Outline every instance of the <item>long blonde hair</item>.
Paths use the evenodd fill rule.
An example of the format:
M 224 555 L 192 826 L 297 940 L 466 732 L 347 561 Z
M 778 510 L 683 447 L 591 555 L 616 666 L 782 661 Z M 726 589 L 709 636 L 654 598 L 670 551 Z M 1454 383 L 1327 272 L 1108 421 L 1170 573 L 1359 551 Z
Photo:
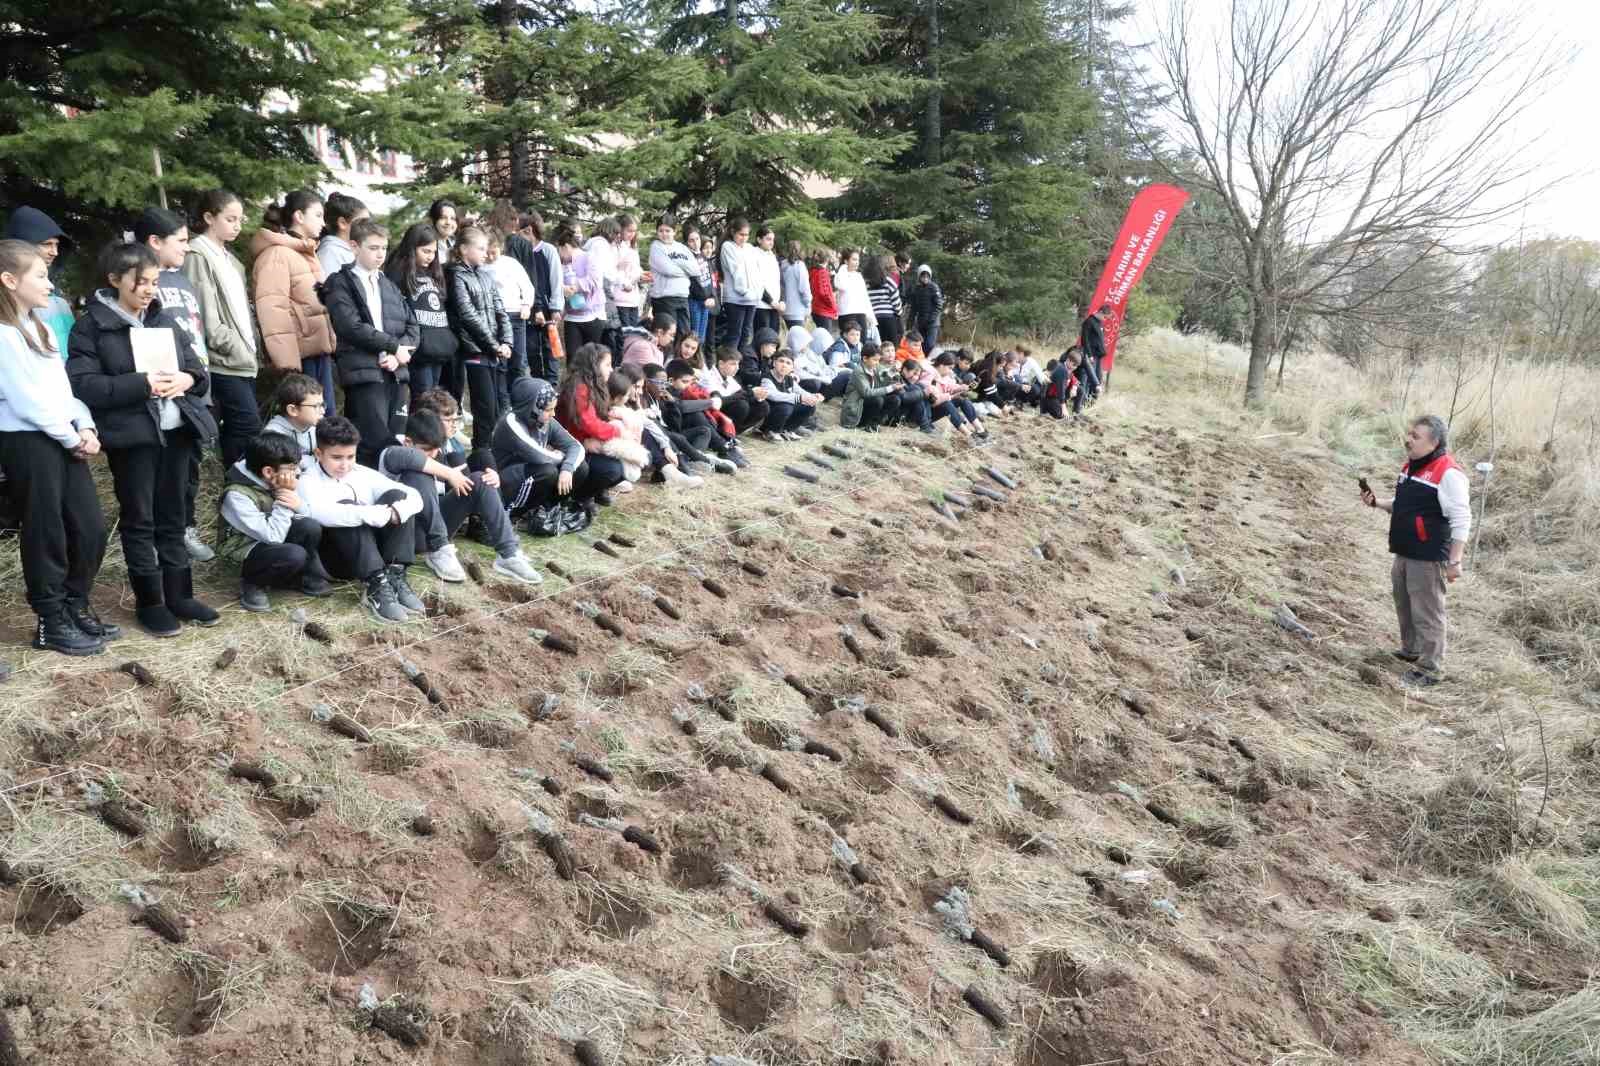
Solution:
M 23 310 L 12 293 L 0 284 L 0 323 L 17 328 L 30 349 L 40 356 L 55 356 L 51 333 L 36 312 Z M 0 273 L 10 273 L 20 277 L 23 272 L 31 268 L 34 262 L 43 258 L 35 245 L 21 240 L 10 239 L 0 241 Z M 32 319 L 35 330 L 26 329 L 25 319 Z

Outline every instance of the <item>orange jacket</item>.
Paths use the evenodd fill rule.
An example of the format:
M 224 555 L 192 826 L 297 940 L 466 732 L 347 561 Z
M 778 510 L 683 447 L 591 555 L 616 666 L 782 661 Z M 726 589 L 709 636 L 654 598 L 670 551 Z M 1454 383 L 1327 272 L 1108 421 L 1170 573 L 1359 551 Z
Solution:
M 271 364 L 279 370 L 300 371 L 303 358 L 328 355 L 335 350 L 336 340 L 329 315 L 315 288 L 324 280 L 316 255 L 316 241 L 262 228 L 252 240 L 253 294 L 265 352 Z

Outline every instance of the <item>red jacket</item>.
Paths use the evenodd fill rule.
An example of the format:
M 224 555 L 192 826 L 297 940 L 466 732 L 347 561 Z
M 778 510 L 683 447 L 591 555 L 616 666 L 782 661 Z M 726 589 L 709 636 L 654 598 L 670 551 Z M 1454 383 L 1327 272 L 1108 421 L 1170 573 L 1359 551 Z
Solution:
M 576 439 L 581 442 L 591 439 L 607 441 L 617 437 L 620 431 L 616 426 L 599 417 L 590 399 L 588 386 L 581 382 L 576 385 L 573 403 L 578 416 L 570 420 L 558 405 L 558 422 Z
M 720 410 L 714 409 L 707 409 L 704 413 L 725 437 L 731 439 L 736 436 L 736 428 L 732 419 Z M 708 390 L 697 384 L 693 384 L 682 390 L 682 398 L 692 400 L 708 400 L 713 397 Z
M 809 272 L 809 277 L 812 294 L 812 317 L 816 318 L 837 319 L 838 313 L 831 278 L 827 270 L 819 267 L 812 267 Z

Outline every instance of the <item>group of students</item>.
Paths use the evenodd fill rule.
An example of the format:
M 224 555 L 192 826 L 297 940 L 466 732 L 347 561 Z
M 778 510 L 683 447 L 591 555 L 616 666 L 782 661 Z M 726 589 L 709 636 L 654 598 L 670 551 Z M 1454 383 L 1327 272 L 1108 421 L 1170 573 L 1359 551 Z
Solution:
M 199 197 L 193 222 L 151 207 L 96 262 L 97 287 L 77 312 L 55 292 L 48 271 L 68 238 L 44 213 L 25 207 L 12 212 L 0 250 L 0 462 L 21 521 L 21 556 L 38 649 L 93 655 L 121 631 L 96 613 L 89 596 L 107 545 L 107 528 L 87 461 L 104 450 L 119 508 L 118 526 L 139 628 L 160 637 L 221 620 L 194 592 L 191 560 L 221 556 L 239 567 L 239 606 L 265 612 L 272 588 L 325 597 L 338 579 L 359 581 L 361 603 L 376 619 L 400 623 L 424 611 L 406 572 L 419 558 L 444 582 L 467 580 L 452 539 L 464 531 L 496 549 L 495 572 L 526 584 L 542 580 L 522 551 L 517 527 L 548 536 L 585 529 L 600 508 L 646 479 L 685 489 L 748 466 L 743 439 L 789 440 L 816 433 L 818 408 L 839 399 L 843 427 L 871 431 L 905 422 L 931 434 L 940 418 L 979 444 L 989 436 L 983 419 L 1028 405 L 1057 416 L 1076 393 L 1075 354 L 1041 369 L 1026 351 L 973 357 L 936 346 L 943 298 L 924 267 L 908 299 L 868 318 L 873 290 L 900 283 L 880 256 L 865 305 L 855 300 L 856 252 L 829 277 L 830 252 L 814 252 L 805 287 L 786 263 L 768 288 L 769 229 L 746 259 L 749 226 L 735 220 L 713 270 L 693 229 L 680 245 L 672 218 L 659 221 L 646 272 L 631 249 L 638 225 L 625 216 L 603 220 L 587 243 L 565 222 L 548 242 L 536 213 L 459 223 L 453 205 L 439 202 L 391 248 L 388 232 L 352 197 L 296 191 L 266 209 L 248 273 L 229 247 L 244 227 L 244 203 L 221 189 Z M 215 445 L 224 468 L 212 550 L 195 519 L 201 455 Z M 255 382 L 264 367 L 273 370 L 272 417 L 263 425 Z M 720 309 L 724 343 L 709 349 L 712 309 Z M 465 398 L 470 397 L 471 443 L 462 440 Z M 896 308 L 909 302 L 914 314 L 903 330 Z

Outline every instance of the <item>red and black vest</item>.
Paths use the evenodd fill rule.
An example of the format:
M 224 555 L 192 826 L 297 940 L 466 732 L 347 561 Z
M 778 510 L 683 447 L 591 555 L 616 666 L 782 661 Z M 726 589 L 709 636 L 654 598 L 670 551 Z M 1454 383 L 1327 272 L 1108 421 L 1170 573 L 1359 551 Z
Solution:
M 1446 472 L 1461 468 L 1447 451 L 1439 450 L 1421 459 L 1408 462 L 1402 469 L 1397 480 L 1389 536 L 1389 548 L 1392 554 L 1425 561 L 1444 561 L 1448 559 L 1450 540 L 1450 526 L 1439 501 L 1439 486 Z

